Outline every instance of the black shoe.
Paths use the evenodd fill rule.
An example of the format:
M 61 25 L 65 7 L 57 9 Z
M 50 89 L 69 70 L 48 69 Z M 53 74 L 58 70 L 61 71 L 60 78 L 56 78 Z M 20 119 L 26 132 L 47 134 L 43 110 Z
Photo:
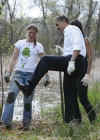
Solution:
M 81 119 L 75 119 L 68 121 L 64 120 L 64 123 L 69 124 L 77 124 L 77 125 L 81 124 L 82 120 L 81 122 Z
M 96 114 L 94 110 L 92 110 L 88 113 L 88 117 L 91 124 L 93 124 L 95 121 L 97 117 L 96 118 Z
M 29 81 L 28 81 L 27 85 L 25 85 L 21 83 L 17 80 L 15 80 L 16 83 L 20 90 L 22 91 L 24 95 L 28 97 L 28 96 L 32 95 L 33 89 L 32 83 Z
M 70 123 L 73 125 L 77 125 L 76 126 L 81 124 L 81 120 L 77 119 L 73 119 Z

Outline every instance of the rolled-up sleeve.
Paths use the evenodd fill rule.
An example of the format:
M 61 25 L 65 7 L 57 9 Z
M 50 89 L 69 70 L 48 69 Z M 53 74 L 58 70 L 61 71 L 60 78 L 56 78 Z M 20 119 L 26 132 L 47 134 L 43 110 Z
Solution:
M 82 45 L 82 35 L 80 31 L 78 30 L 74 30 L 74 32 L 72 34 L 72 42 L 73 52 L 75 50 L 79 50 L 80 52 Z

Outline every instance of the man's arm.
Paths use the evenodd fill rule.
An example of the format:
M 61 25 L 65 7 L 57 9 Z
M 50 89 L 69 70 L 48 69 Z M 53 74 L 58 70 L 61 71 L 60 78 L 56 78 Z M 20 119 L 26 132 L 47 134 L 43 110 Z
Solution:
M 19 51 L 18 48 L 14 48 L 14 50 L 13 54 L 11 58 L 10 64 L 8 68 L 8 72 L 11 73 L 12 72 L 17 60 L 19 55 Z
M 73 32 L 71 32 L 71 36 L 70 36 L 72 40 L 72 44 L 73 50 L 72 56 L 68 64 L 68 66 L 67 71 L 69 75 L 73 72 L 75 71 L 75 61 L 79 54 L 80 54 L 81 46 L 82 41 L 80 32 L 78 31 L 80 30 L 73 30 Z
M 91 68 L 92 62 L 92 50 L 89 42 L 88 39 L 85 39 L 86 50 L 88 59 L 88 62 L 87 71 L 85 75 L 81 81 L 82 81 L 84 86 L 88 86 L 89 81 L 90 77 Z

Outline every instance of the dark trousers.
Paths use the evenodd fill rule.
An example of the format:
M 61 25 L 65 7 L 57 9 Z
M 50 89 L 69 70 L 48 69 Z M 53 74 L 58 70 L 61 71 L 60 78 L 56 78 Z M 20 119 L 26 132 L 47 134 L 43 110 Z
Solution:
M 90 121 L 91 122 L 95 120 L 96 118 L 96 114 L 94 109 L 93 108 L 93 107 L 90 102 L 88 98 L 88 85 L 87 87 L 82 85 L 82 82 L 80 82 L 80 86 L 78 91 L 78 95 L 80 102 L 83 106 L 88 115 L 88 117 Z M 84 66 L 85 70 L 81 78 L 82 79 L 87 71 L 87 67 L 88 63 L 86 58 L 85 61 L 85 68 Z
M 63 85 L 64 89 L 65 105 L 65 120 L 67 123 L 73 120 L 74 119 L 80 119 L 80 112 L 77 100 L 77 86 L 78 86 L 80 81 L 79 80 L 81 75 L 83 74 L 84 70 L 84 59 L 80 54 L 77 58 L 75 62 L 75 71 L 69 76 L 67 72 L 68 63 L 69 59 L 70 61 L 71 55 L 69 56 L 45 56 L 42 58 L 41 59 L 38 65 L 37 66 L 35 71 L 32 77 L 32 81 L 33 87 L 34 89 L 38 83 L 43 76 L 49 71 L 47 70 L 56 71 L 60 71 L 64 72 L 64 80 Z
M 77 98 L 77 90 L 80 83 L 79 79 L 80 81 L 79 77 L 70 77 L 66 75 L 68 74 L 64 73 L 64 80 L 63 84 L 64 90 L 65 107 L 65 122 L 67 123 L 73 120 L 78 120 L 76 121 L 81 122 L 81 114 L 80 112 L 78 103 Z

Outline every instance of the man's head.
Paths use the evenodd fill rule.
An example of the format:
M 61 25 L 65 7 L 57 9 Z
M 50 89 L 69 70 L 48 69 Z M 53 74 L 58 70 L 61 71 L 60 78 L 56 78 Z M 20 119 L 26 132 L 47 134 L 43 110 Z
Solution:
M 33 24 L 31 24 L 26 27 L 27 37 L 28 41 L 32 42 L 37 39 L 36 38 L 36 37 L 38 30 L 38 28 Z
M 67 17 L 63 16 L 60 16 L 56 18 L 56 26 L 58 30 L 63 31 L 64 31 L 64 29 L 69 23 L 69 21 Z

